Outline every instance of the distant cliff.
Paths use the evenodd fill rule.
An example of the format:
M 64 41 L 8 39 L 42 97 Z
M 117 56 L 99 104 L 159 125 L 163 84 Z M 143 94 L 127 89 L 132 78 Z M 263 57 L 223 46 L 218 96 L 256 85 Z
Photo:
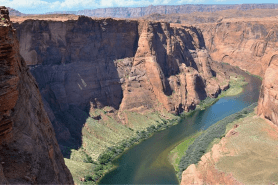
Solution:
M 83 15 L 95 17 L 104 17 L 127 18 L 136 18 L 145 16 L 153 14 L 187 14 L 195 12 L 214 12 L 224 10 L 234 9 L 241 10 L 246 11 L 244 10 L 263 9 L 274 9 L 278 8 L 278 4 L 248 4 L 226 5 L 208 5 L 200 4 L 198 5 L 188 4 L 186 5 L 163 5 L 153 6 L 151 5 L 147 7 L 125 7 L 109 8 L 91 9 L 93 10 L 88 9 L 76 11 L 71 11 L 53 12 L 53 14 L 70 14 Z
M 73 184 L 72 177 L 68 169 L 65 165 L 64 160 L 58 145 L 52 125 L 44 109 L 38 86 L 35 80 L 31 74 L 24 60 L 19 53 L 19 44 L 16 37 L 15 31 L 11 25 L 8 10 L 4 7 L 0 7 L 1 16 L 0 23 L 0 87 L 0 176 L 0 184 Z

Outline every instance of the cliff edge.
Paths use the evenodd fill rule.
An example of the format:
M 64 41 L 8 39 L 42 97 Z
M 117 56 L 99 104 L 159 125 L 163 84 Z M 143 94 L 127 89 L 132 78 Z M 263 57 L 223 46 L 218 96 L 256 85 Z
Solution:
M 19 55 L 19 44 L 16 37 L 15 31 L 12 26 L 9 17 L 9 11 L 4 7 L 0 7 L 1 16 L 0 25 L 0 88 L 0 169 L 0 184 L 21 184 L 25 183 L 32 184 L 73 184 L 72 177 L 68 169 L 65 165 L 64 160 L 58 145 L 53 128 L 44 109 L 40 93 L 36 82 L 25 63 L 24 59 Z

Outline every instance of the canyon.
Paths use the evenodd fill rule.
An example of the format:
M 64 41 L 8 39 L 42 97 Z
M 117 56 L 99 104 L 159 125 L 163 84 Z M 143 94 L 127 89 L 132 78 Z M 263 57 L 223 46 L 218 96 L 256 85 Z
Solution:
M 54 179 L 51 183 L 73 184 L 72 177 L 64 162 L 61 151 L 70 163 L 88 165 L 78 156 L 87 156 L 96 162 L 103 151 L 151 125 L 168 120 L 174 115 L 194 110 L 201 101 L 210 98 L 216 98 L 220 93 L 229 88 L 230 72 L 217 61 L 235 66 L 264 78 L 258 103 L 257 113 L 277 125 L 277 81 L 275 77 L 277 72 L 277 22 L 275 17 L 259 18 L 230 17 L 221 19 L 214 19 L 209 23 L 196 22 L 192 25 L 164 22 L 149 18 L 135 19 L 90 18 L 85 16 L 67 15 L 56 15 L 36 16 L 31 19 L 27 17 L 12 17 L 12 28 L 7 8 L 1 7 L 1 50 L 1 109 L 0 134 L 1 140 L 0 161 L 0 171 L 1 183 L 49 183 L 48 179 Z M 81 12 L 86 15 L 97 16 L 105 15 L 119 17 L 139 17 L 154 13 L 183 13 L 180 8 L 159 6 L 154 9 L 151 5 L 143 13 L 135 9 L 132 15 L 123 9 L 121 15 L 109 13 L 115 11 L 109 9 Z M 215 9 L 209 6 L 195 6 L 192 11 L 214 11 L 230 9 L 245 11 L 261 7 L 275 9 L 276 5 L 242 6 L 220 6 Z M 195 182 L 212 183 L 217 181 L 201 181 L 195 166 L 190 166 L 184 174 L 188 175 L 181 180 L 185 185 L 188 181 L 183 180 L 194 173 Z M 229 132 L 219 144 L 214 146 L 214 151 L 219 150 L 225 152 L 227 148 L 221 147 L 234 132 Z M 236 183 L 232 176 L 221 175 L 223 183 Z M 209 153 L 202 158 L 201 163 L 207 165 L 208 156 L 213 154 Z M 81 176 L 75 175 L 74 182 L 84 181 Z M 219 172 L 207 171 L 210 175 Z M 143 124 L 151 120 L 149 126 Z M 211 170 L 211 166 L 203 168 Z M 211 160 L 218 161 L 217 157 Z M 180 11 L 173 12 L 175 8 Z
M 216 97 L 223 90 L 228 88 L 229 76 L 220 71 L 211 59 L 206 49 L 201 31 L 195 28 L 177 25 L 173 26 L 169 23 L 145 21 L 137 21 L 106 19 L 93 19 L 82 16 L 75 20 L 60 21 L 38 20 L 28 20 L 13 24 L 16 29 L 20 45 L 20 52 L 38 83 L 39 88 L 42 95 L 45 108 L 53 125 L 61 148 L 73 145 L 77 149 L 81 144 L 81 130 L 87 118 L 94 113 L 96 109 L 104 109 L 108 107 L 112 117 L 120 124 L 126 125 L 132 128 L 132 124 L 128 119 L 127 112 L 134 112 L 143 113 L 151 111 L 163 112 L 164 111 L 176 114 L 194 109 L 199 102 L 207 97 Z M 94 119 L 102 119 L 96 115 Z

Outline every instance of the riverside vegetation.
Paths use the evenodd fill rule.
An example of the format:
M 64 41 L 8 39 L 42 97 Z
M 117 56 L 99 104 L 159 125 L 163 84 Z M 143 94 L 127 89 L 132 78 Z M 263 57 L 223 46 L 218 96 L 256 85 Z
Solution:
M 202 130 L 189 136 L 172 150 L 169 155 L 169 159 L 174 168 L 179 179 L 180 179 L 182 173 L 190 164 L 194 164 L 198 162 L 203 154 L 208 148 L 212 147 L 213 143 L 212 141 L 217 138 L 221 138 L 226 124 L 234 120 L 240 118 L 244 114 L 253 110 L 254 105 L 246 108 L 240 112 L 227 117 L 224 119 L 218 122 L 205 131 Z M 229 85 L 230 86 L 228 90 L 224 91 L 216 98 L 212 98 L 208 97 L 204 100 L 200 102 L 197 106 L 195 110 L 181 114 L 182 118 L 186 119 L 186 117 L 192 114 L 197 110 L 202 110 L 212 105 L 217 102 L 221 98 L 227 96 L 234 96 L 240 94 L 243 90 L 243 86 L 247 84 L 245 81 L 243 76 L 231 76 L 230 80 Z
M 178 124 L 180 119 L 193 112 L 185 113 L 180 116 L 182 117 L 175 116 L 165 111 L 163 114 L 156 112 L 149 113 L 144 115 L 133 112 L 127 112 L 128 118 L 132 124 L 128 128 L 127 126 L 119 125 L 113 117 L 109 116 L 109 106 L 102 109 L 97 109 L 92 113 L 93 117 L 102 116 L 101 120 L 95 120 L 90 117 L 88 118 L 82 131 L 83 135 L 83 146 L 77 150 L 71 149 L 71 154 L 70 159 L 65 159 L 66 164 L 71 171 L 75 182 L 79 182 L 81 184 L 96 184 L 101 177 L 110 170 L 114 168 L 112 161 L 121 155 L 125 150 L 138 143 L 150 137 L 154 132 L 162 130 L 175 124 Z M 220 98 L 224 96 L 229 96 L 239 94 L 242 90 L 243 85 L 245 85 L 244 77 L 240 76 L 231 76 L 228 90 L 224 91 L 216 98 L 207 98 L 201 102 L 195 109 L 204 109 L 214 103 Z M 189 146 L 200 133 L 198 133 L 184 142 L 188 144 L 182 143 L 183 146 L 179 150 L 179 156 L 175 163 L 178 163 L 181 156 L 184 152 L 180 152 Z M 174 169 L 178 169 L 176 164 Z
M 96 109 L 94 113 L 96 115 L 101 115 L 102 119 L 97 121 L 89 117 L 82 131 L 83 135 L 83 146 L 77 150 L 71 149 L 70 159 L 65 158 L 66 165 L 69 167 L 73 176 L 75 182 L 82 184 L 96 184 L 99 179 L 106 173 L 114 167 L 112 161 L 130 147 L 150 137 L 154 132 L 165 129 L 170 126 L 178 122 L 179 117 L 173 115 L 166 112 L 163 113 L 163 117 L 160 113 L 154 112 L 143 115 L 133 112 L 127 112 L 128 117 L 132 124 L 130 127 L 120 125 L 111 117 L 107 113 L 105 109 Z M 91 155 L 97 153 L 100 155 Z M 105 123 L 102 121 L 105 120 Z
M 241 118 L 245 117 L 250 113 L 254 111 L 254 109 L 257 105 L 257 103 L 255 103 L 237 113 L 231 115 L 218 122 L 211 126 L 205 131 L 202 132 L 199 137 L 198 136 L 187 149 L 184 156 L 181 157 L 179 164 L 178 178 L 181 179 L 182 172 L 190 165 L 193 164 L 197 164 L 200 160 L 203 155 L 209 150 L 210 150 L 214 143 L 215 139 L 220 139 L 225 136 L 226 128 L 227 125 Z

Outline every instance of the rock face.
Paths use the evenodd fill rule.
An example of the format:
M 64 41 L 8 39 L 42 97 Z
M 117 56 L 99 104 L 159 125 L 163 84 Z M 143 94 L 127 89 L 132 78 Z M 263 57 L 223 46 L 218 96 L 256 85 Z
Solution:
M 90 110 L 107 106 L 113 107 L 120 122 L 128 125 L 124 111 L 133 111 L 142 113 L 148 110 L 159 111 L 166 110 L 176 114 L 193 109 L 199 102 L 207 97 L 216 97 L 229 83 L 223 83 L 227 77 L 216 68 L 211 67 L 212 60 L 206 50 L 202 34 L 199 30 L 193 27 L 179 26 L 173 26 L 168 23 L 163 23 L 147 21 L 139 21 L 104 19 L 93 19 L 82 16 L 77 20 L 59 21 L 31 20 L 13 24 L 17 30 L 20 46 L 20 53 L 25 59 L 38 83 L 40 91 L 42 95 L 45 108 L 54 127 L 60 146 L 81 146 L 81 130 Z
M 266 70 L 261 88 L 260 95 L 258 102 L 258 106 L 257 113 L 262 116 L 271 121 L 275 124 L 278 125 L 278 95 L 277 97 L 278 91 L 278 82 L 277 78 L 278 72 L 278 56 L 276 55 L 272 57 L 268 67 Z
M 254 74 L 263 77 L 266 69 L 277 54 L 278 45 L 277 44 L 277 37 L 278 31 L 277 22 L 276 18 L 257 18 L 253 20 L 251 19 L 240 18 L 238 19 L 232 19 L 223 21 L 218 23 L 208 24 L 203 24 L 199 26 L 204 36 L 206 45 L 209 52 L 213 60 L 224 62 L 232 65 L 237 66 Z
M 8 11 L 5 7 L 0 7 L 1 14 L 0 31 L 0 69 L 0 80 L 1 78 L 0 98 L 0 184 L 26 184 L 73 184 L 72 176 L 65 165 L 64 160 L 58 145 L 52 125 L 44 109 L 38 86 L 25 63 L 24 59 L 19 55 L 19 44 L 16 38 L 15 30 L 12 28 Z
M 225 146 L 227 141 L 224 139 L 222 139 L 219 144 L 215 144 L 211 150 L 211 151 L 202 156 L 201 160 L 196 164 L 191 164 L 182 174 L 181 185 L 196 184 L 228 184 L 239 185 L 243 183 L 238 182 L 233 176 L 233 174 L 227 174 L 217 169 L 216 164 L 224 155 L 224 153 L 229 153 L 230 155 L 234 153 L 234 151 L 228 150 Z
M 224 10 L 234 9 L 241 10 L 246 11 L 244 10 L 261 9 L 274 9 L 278 8 L 278 4 L 249 4 L 227 5 L 196 5 L 191 4 L 187 5 L 177 5 L 175 6 L 171 5 L 169 6 L 165 5 L 153 6 L 151 5 L 147 7 L 128 7 L 106 8 L 96 9 L 90 10 L 88 9 L 76 11 L 53 12 L 55 15 L 56 13 L 63 14 L 73 14 L 90 16 L 97 17 L 106 17 L 129 18 L 136 18 L 145 16 L 153 14 L 186 14 L 196 12 L 214 12 Z

